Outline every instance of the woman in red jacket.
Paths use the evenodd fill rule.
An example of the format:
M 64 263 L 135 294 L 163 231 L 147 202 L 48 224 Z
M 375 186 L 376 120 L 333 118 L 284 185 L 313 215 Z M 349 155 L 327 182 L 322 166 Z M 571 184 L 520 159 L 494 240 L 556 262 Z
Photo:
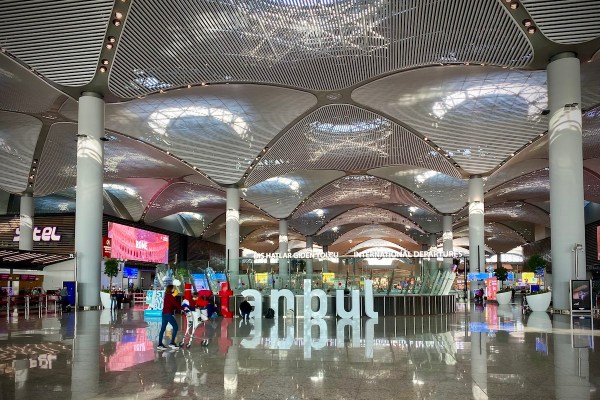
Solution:
M 179 347 L 175 344 L 175 340 L 178 330 L 178 325 L 173 315 L 173 313 L 176 309 L 181 310 L 181 306 L 177 302 L 173 295 L 174 287 L 173 285 L 168 285 L 166 288 L 164 298 L 162 316 L 162 323 L 160 331 L 157 349 L 160 350 L 164 350 L 168 348 L 162 344 L 163 337 L 168 323 L 172 325 L 173 329 L 171 340 L 169 347 L 175 349 Z

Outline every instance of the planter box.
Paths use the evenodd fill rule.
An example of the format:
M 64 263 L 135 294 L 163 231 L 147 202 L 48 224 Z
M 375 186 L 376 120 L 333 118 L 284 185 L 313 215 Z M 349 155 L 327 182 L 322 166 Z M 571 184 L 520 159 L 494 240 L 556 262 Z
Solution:
M 526 295 L 527 302 L 531 310 L 535 312 L 537 311 L 546 312 L 551 302 L 551 292 L 547 292 L 542 294 L 530 295 Z
M 499 305 L 505 305 L 509 304 L 511 300 L 512 294 L 511 292 L 504 292 L 502 293 L 496 293 L 496 299 Z
M 110 293 L 102 292 L 100 292 L 100 297 L 102 306 L 106 309 L 110 309 L 111 307 L 111 302 Z

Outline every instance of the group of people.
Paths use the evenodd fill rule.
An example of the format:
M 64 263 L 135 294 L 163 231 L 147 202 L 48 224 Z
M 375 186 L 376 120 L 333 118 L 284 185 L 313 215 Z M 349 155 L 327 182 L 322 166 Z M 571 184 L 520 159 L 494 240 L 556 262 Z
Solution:
M 209 299 L 203 298 L 199 298 L 198 293 L 193 293 L 191 301 L 184 300 L 180 306 L 174 295 L 174 285 L 168 285 L 165 290 L 163 305 L 161 330 L 160 328 L 157 350 L 163 350 L 170 348 L 175 349 L 180 347 L 180 344 L 175 343 L 179 327 L 173 313 L 178 310 L 185 313 L 188 320 L 188 328 L 184 336 L 193 335 L 194 328 L 198 322 L 203 322 L 213 317 L 217 316 L 217 308 Z M 169 323 L 173 328 L 170 345 L 166 346 L 163 343 L 164 334 Z M 197 309 L 201 310 L 198 318 L 194 312 Z
M 163 302 L 162 321 L 158 339 L 157 350 L 165 350 L 168 348 L 175 349 L 179 348 L 184 342 L 185 338 L 189 336 L 190 340 L 198 323 L 206 322 L 209 318 L 217 317 L 217 307 L 208 299 L 199 297 L 198 293 L 192 294 L 192 300 L 183 300 L 182 304 L 179 304 L 174 295 L 175 290 L 174 285 L 168 285 L 166 288 Z M 184 335 L 184 339 L 179 345 L 176 341 L 177 334 L 179 329 L 178 324 L 174 316 L 175 311 L 181 311 L 186 315 L 188 323 L 187 329 Z M 246 298 L 240 304 L 239 308 L 240 316 L 246 321 L 248 320 L 253 308 Z M 169 324 L 173 327 L 170 343 L 166 346 L 162 343 L 166 329 Z M 193 312 L 197 310 L 201 312 L 198 314 Z

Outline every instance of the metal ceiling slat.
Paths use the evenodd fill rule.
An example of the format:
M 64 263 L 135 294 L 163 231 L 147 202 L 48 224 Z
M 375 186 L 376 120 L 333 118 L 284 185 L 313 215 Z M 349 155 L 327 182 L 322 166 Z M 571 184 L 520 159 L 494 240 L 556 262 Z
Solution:
M 279 4 L 264 0 L 254 2 L 224 3 L 205 1 L 181 1 L 171 7 L 158 0 L 132 3 L 111 70 L 109 83 L 111 91 L 121 97 L 130 98 L 158 91 L 158 87 L 145 87 L 135 82 L 138 71 L 164 84 L 164 88 L 184 86 L 191 83 L 229 81 L 271 83 L 318 90 L 340 90 L 384 73 L 447 61 L 450 53 L 453 62 L 481 62 L 518 67 L 526 65 L 531 48 L 521 29 L 498 2 L 464 1 L 407 2 L 407 12 L 398 12 L 405 4 L 381 1 L 358 3 L 347 1 L 317 5 L 307 1 Z M 487 35 L 487 30 L 504 22 L 503 37 Z M 485 40 L 486 45 L 472 46 Z M 163 40 L 171 36 L 176 35 L 174 40 Z M 333 18 L 343 14 L 346 19 Z M 506 54 L 503 60 L 497 54 Z M 148 31 L 155 32 L 148 38 Z M 478 28 L 473 30 L 474 20 Z

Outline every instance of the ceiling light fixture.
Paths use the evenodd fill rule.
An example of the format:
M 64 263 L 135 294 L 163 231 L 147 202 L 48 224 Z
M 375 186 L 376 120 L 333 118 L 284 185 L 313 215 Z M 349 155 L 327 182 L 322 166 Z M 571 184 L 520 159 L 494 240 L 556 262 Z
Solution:
M 516 2 L 511 2 L 510 5 L 510 7 L 512 10 L 516 10 L 519 6 L 520 5 Z
M 114 47 L 113 43 L 110 43 L 110 42 L 106 44 L 106 48 L 109 50 L 110 50 Z
M 123 18 L 123 14 L 121 12 L 117 11 L 116 13 L 115 11 L 115 18 L 119 19 L 119 20 Z
M 102 65 L 99 69 L 101 73 L 105 73 L 107 71 L 107 67 L 103 66 Z
M 113 22 L 112 20 L 113 25 L 117 26 L 117 27 L 121 25 L 121 21 L 118 19 L 113 19 Z
M 528 34 L 532 35 L 536 33 L 537 29 L 533 26 L 532 26 L 527 29 Z
M 109 60 L 107 59 L 102 59 L 101 64 L 103 65 L 107 65 L 109 64 Z
M 117 42 L 116 41 L 116 38 L 112 36 L 110 36 L 107 38 L 108 42 L 113 43 Z
M 533 25 L 532 21 L 529 19 L 524 19 L 522 22 L 525 27 L 529 27 Z

